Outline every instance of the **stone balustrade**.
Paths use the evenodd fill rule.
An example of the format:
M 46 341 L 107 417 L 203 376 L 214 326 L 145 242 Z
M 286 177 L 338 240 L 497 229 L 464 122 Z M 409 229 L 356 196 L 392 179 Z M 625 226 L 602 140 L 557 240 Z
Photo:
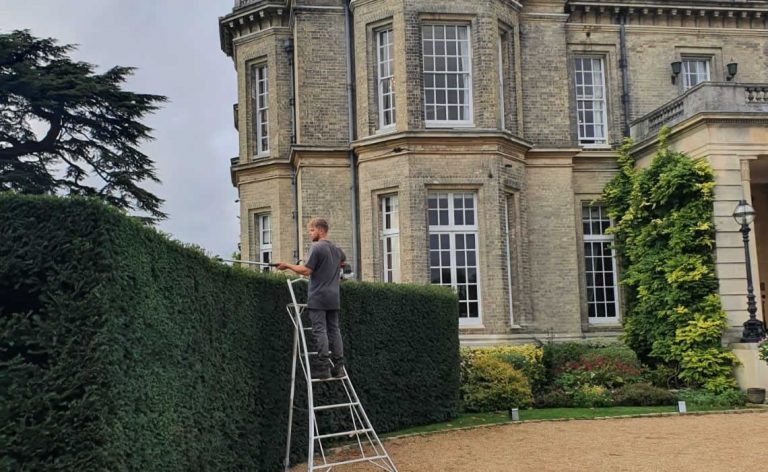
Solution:
M 704 82 L 687 91 L 680 96 L 638 119 L 632 122 L 630 132 L 634 142 L 641 142 L 655 136 L 663 126 L 673 126 L 697 115 L 705 113 L 714 114 L 720 113 L 732 116 L 735 114 L 768 113 L 768 84 L 741 84 L 729 82 Z

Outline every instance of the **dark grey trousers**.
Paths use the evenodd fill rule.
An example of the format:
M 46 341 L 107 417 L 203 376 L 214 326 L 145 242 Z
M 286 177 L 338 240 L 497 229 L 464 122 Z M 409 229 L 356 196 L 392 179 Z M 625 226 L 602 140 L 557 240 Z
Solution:
M 341 335 L 339 322 L 340 314 L 340 310 L 323 310 L 309 309 L 309 314 L 312 325 L 312 332 L 318 354 L 318 365 L 322 367 L 329 366 L 329 352 L 335 363 L 343 362 L 343 344 Z

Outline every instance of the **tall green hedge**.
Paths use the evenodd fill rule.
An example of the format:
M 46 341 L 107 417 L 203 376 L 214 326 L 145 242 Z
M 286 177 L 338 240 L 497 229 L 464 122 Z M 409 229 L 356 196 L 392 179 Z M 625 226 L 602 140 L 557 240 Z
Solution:
M 2 195 L 0 199 L 0 447 L 0 470 L 42 471 L 59 470 L 140 470 L 144 471 L 235 470 L 281 470 L 287 418 L 292 328 L 284 308 L 289 298 L 284 278 L 233 269 L 215 262 L 198 251 L 187 248 L 95 201 Z M 381 431 L 447 419 L 456 413 L 458 385 L 457 299 L 448 291 L 430 287 L 392 286 L 352 283 L 343 287 L 343 327 L 350 372 L 374 425 Z M 298 434 L 295 452 L 299 458 L 305 445 Z M 295 428 L 307 429 L 299 414 Z

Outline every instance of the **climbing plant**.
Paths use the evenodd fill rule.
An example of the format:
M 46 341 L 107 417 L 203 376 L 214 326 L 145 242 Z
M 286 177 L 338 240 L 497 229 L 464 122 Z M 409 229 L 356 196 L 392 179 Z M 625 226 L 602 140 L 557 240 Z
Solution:
M 667 142 L 669 129 L 660 132 L 657 152 L 648 168 L 638 169 L 629 153 L 632 143 L 628 139 L 620 149 L 620 172 L 605 188 L 602 198 L 616 224 L 611 230 L 615 236 L 615 246 L 621 261 L 626 306 L 623 318 L 626 342 L 643 361 L 652 365 L 664 364 L 676 369 L 680 383 L 717 392 L 736 386 L 731 370 L 737 362 L 735 355 L 720 343 L 726 324 L 726 317 L 717 294 L 718 284 L 714 269 L 714 249 L 713 202 L 714 174 L 709 164 L 703 159 L 694 159 L 669 149 Z

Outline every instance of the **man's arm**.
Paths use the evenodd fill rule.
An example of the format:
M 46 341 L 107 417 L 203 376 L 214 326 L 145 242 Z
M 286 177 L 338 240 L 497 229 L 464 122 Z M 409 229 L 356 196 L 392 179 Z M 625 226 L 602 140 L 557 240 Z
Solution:
M 313 271 L 304 265 L 300 265 L 290 264 L 282 262 L 278 262 L 276 266 L 278 270 L 283 270 L 287 269 L 292 271 L 300 275 L 305 276 L 310 276 Z

